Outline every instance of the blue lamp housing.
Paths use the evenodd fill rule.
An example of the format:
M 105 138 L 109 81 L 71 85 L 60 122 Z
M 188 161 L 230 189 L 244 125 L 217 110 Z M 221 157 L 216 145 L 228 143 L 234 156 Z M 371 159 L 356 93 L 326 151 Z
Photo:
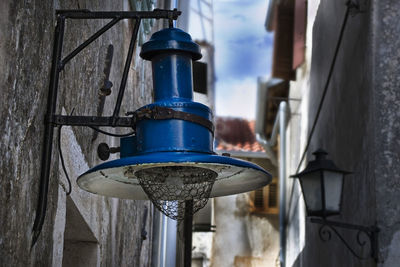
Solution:
M 190 35 L 176 28 L 168 28 L 154 33 L 149 41 L 143 44 L 140 56 L 144 59 L 152 62 L 154 97 L 154 102 L 135 111 L 141 114 L 159 109 L 163 112 L 180 112 L 181 117 L 166 117 L 161 119 L 144 117 L 136 122 L 136 136 L 121 138 L 121 158 L 101 164 L 89 170 L 78 178 L 77 182 L 80 187 L 90 192 L 107 196 L 128 199 L 149 199 L 139 182 L 139 178 L 146 179 L 146 175 L 155 171 L 165 170 L 177 176 L 181 173 L 199 169 L 216 175 L 209 197 L 216 197 L 240 193 L 257 189 L 266 185 L 271 181 L 271 175 L 262 168 L 252 163 L 224 156 L 216 155 L 213 151 L 213 139 L 212 118 L 212 112 L 207 106 L 193 101 L 192 62 L 201 58 L 200 47 L 192 41 Z

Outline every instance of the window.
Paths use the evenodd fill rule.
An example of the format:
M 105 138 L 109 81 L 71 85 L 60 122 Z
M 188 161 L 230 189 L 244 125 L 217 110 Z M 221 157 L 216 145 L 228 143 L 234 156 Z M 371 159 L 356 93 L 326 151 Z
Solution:
M 251 212 L 255 213 L 272 214 L 279 214 L 279 191 L 278 182 L 277 178 L 273 178 L 272 182 L 268 185 L 262 188 L 256 190 L 251 193 L 251 197 L 252 203 L 251 208 Z

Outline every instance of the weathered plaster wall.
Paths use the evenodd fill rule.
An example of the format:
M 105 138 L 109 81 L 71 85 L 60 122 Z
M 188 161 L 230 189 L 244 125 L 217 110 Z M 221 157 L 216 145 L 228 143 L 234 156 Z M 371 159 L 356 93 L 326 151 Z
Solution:
M 81 235 L 81 241 L 93 242 L 93 250 L 88 250 L 84 245 L 80 252 L 89 251 L 88 255 L 94 253 L 96 266 L 136 266 L 147 265 L 150 257 L 150 237 L 142 243 L 141 236 L 145 206 L 148 210 L 146 229 L 151 236 L 151 209 L 148 202 L 109 199 L 87 193 L 78 188 L 75 182 L 77 176 L 87 169 L 99 163 L 95 152 L 98 144 L 105 141 L 112 145 L 118 145 L 117 139 L 106 138 L 101 135 L 92 143 L 93 132 L 89 129 L 64 127 L 62 139 L 64 154 L 73 186 L 72 196 L 65 197 L 65 176 L 60 171 L 57 150 L 53 151 L 52 164 L 47 213 L 42 233 L 36 245 L 31 249 L 31 237 L 38 195 L 44 117 L 46 106 L 52 51 L 53 34 L 55 23 L 55 9 L 122 10 L 130 6 L 128 1 L 34 1 L 0 1 L 0 80 L 2 96 L 0 107 L 0 236 L 0 266 L 62 266 L 63 257 L 66 253 L 64 237 L 72 238 L 64 230 L 75 223 L 85 226 L 87 236 Z M 129 23 L 121 22 L 117 27 L 112 29 L 67 65 L 61 75 L 60 84 L 58 112 L 70 113 L 74 109 L 74 114 L 85 115 L 96 114 L 98 102 L 98 90 L 102 84 L 104 63 L 108 44 L 114 44 L 114 57 L 110 80 L 114 83 L 112 95 L 106 98 L 105 115 L 109 115 L 116 97 L 122 70 L 131 27 Z M 121 113 L 134 110 L 151 100 L 151 72 L 148 64 L 137 58 L 138 50 L 133 62 Z M 107 22 L 99 21 L 68 21 L 64 41 L 64 56 Z M 71 207 L 75 206 L 81 217 L 71 215 Z
M 301 229 L 294 229 L 306 219 L 293 209 L 304 208 L 301 197 L 293 197 L 289 219 L 296 222 L 289 224 L 289 234 L 288 247 L 291 257 L 290 266 L 395 266 L 399 259 L 400 242 L 398 237 L 400 229 L 399 195 L 400 159 L 400 144 L 398 140 L 400 133 L 399 112 L 400 94 L 398 89 L 400 70 L 399 63 L 399 14 L 400 2 L 387 0 L 388 1 L 371 1 L 366 12 L 349 17 L 332 79 L 310 147 L 306 162 L 312 158 L 311 153 L 320 147 L 328 151 L 330 156 L 340 168 L 355 172 L 345 180 L 342 214 L 331 219 L 345 222 L 364 225 L 373 225 L 376 221 L 381 230 L 379 237 L 379 254 L 380 260 L 378 264 L 371 260 L 361 261 L 354 257 L 333 234 L 332 241 L 325 243 L 320 240 L 318 233 L 319 226 L 306 221 L 304 236 L 305 243 L 303 248 L 292 244 L 302 238 Z M 289 133 L 293 143 L 297 142 L 301 144 L 297 152 L 293 147 L 289 149 L 296 154 L 289 161 L 292 169 L 296 168 L 304 145 L 294 133 L 298 126 L 309 130 L 315 117 L 333 55 L 346 7 L 343 1 L 321 0 L 313 26 L 312 37 L 312 54 L 310 75 L 293 84 L 290 90 L 296 90 L 296 85 L 309 78 L 309 91 L 308 102 L 308 109 L 299 109 L 301 118 L 307 116 L 308 125 L 302 125 L 302 120 L 292 120 Z M 341 232 L 356 249 L 354 232 L 343 230 Z M 314 1 L 310 1 L 309 6 L 318 6 Z M 364 255 L 369 254 L 366 248 Z M 293 249 L 298 251 L 292 255 Z
M 279 234 L 277 230 L 278 224 L 278 219 L 276 215 L 260 216 L 249 213 L 249 195 L 245 193 L 237 195 L 215 198 L 214 200 L 216 232 L 213 239 L 211 266 L 225 267 L 232 266 L 247 266 L 246 264 L 253 266 L 276 266 L 276 262 L 279 249 Z M 259 265 L 254 264 L 259 261 Z
M 290 113 L 290 119 L 287 128 L 287 149 L 286 153 L 287 169 L 287 175 L 291 175 L 295 173 L 299 163 L 301 155 L 306 143 L 310 123 L 308 115 L 308 110 L 310 98 L 310 79 L 312 52 L 313 45 L 312 40 L 313 25 L 319 6 L 320 0 L 309 0 L 307 7 L 306 49 L 305 54 L 305 62 L 296 70 L 296 82 L 291 82 L 289 94 L 290 99 L 289 103 Z M 288 206 L 287 210 L 286 255 L 286 266 L 292 266 L 297 262 L 301 261 L 303 251 L 306 243 L 305 236 L 306 225 L 305 214 L 305 205 L 299 184 L 295 179 L 287 178 L 287 197 L 286 202 Z M 305 167 L 304 162 L 300 169 Z
M 1 1 L 1 12 L 0 39 L 1 47 L 0 84 L 2 84 L 2 95 L 0 108 L 1 116 L 1 144 L 0 179 L 1 200 L 0 219 L 1 223 L 0 232 L 0 257 L 4 266 L 26 266 L 33 265 L 50 266 L 51 258 L 52 243 L 45 240 L 52 240 L 52 226 L 48 223 L 54 216 L 58 185 L 54 168 L 50 186 L 49 206 L 45 228 L 40 241 L 34 251 L 30 252 L 31 234 L 36 206 L 39 175 L 40 157 L 43 127 L 42 121 L 45 109 L 48 83 L 48 72 L 51 55 L 52 29 L 54 24 L 53 3 L 49 1 L 40 1 L 36 3 L 20 1 Z
M 312 159 L 311 153 L 320 147 L 329 152 L 329 156 L 342 169 L 353 171 L 353 175 L 347 176 L 344 184 L 342 214 L 332 219 L 345 222 L 364 225 L 370 225 L 375 223 L 374 177 L 369 170 L 373 169 L 371 154 L 373 146 L 373 124 L 371 115 L 374 109 L 371 96 L 372 85 L 372 46 L 371 11 L 349 17 L 333 74 L 317 126 L 309 148 L 307 161 Z M 313 28 L 313 39 L 312 58 L 310 78 L 310 98 L 308 110 L 308 118 L 310 125 L 314 120 L 333 57 L 341 26 L 344 18 L 346 6 L 342 1 L 321 1 Z M 353 256 L 335 235 L 331 242 L 321 242 L 319 235 L 319 225 L 307 222 L 305 232 L 305 247 L 302 258 L 302 263 L 311 266 L 374 266 L 374 261 L 361 261 Z M 357 249 L 355 232 L 343 230 L 339 232 L 345 236 L 353 247 Z

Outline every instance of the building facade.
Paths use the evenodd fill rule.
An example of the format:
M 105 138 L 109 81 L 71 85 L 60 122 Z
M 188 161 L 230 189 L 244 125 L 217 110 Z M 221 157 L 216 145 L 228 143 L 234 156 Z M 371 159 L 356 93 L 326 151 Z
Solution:
M 252 266 L 259 266 L 274 267 L 279 265 L 279 250 L 278 211 L 277 169 L 262 146 L 256 141 L 255 126 L 255 121 L 249 121 L 243 118 L 221 117 L 216 117 L 216 130 L 215 134 L 216 144 L 216 152 L 220 154 L 226 153 L 233 157 L 252 162 L 269 171 L 273 177 L 272 182 L 268 185 L 251 192 L 212 199 L 214 208 L 213 215 L 216 230 L 212 237 L 210 256 L 210 266 L 233 266 L 237 267 Z

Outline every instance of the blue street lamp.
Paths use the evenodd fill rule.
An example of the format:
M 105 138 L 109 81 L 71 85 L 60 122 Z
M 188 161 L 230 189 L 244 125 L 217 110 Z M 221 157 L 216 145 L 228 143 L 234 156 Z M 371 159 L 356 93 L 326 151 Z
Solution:
M 213 151 L 213 127 L 211 110 L 205 105 L 193 102 L 192 83 L 192 62 L 201 58 L 200 47 L 192 41 L 190 35 L 176 28 L 168 28 L 154 33 L 149 41 L 142 46 L 141 57 L 152 62 L 154 94 L 154 103 L 144 106 L 133 113 L 133 117 L 136 123 L 136 135 L 121 143 L 121 159 L 107 162 L 92 168 L 78 178 L 78 185 L 85 190 L 98 194 L 127 199 L 151 199 L 156 206 L 167 215 L 175 219 L 183 218 L 184 213 L 180 211 L 179 206 L 176 201 L 193 201 L 193 212 L 203 207 L 207 202 L 208 198 L 240 193 L 253 190 L 267 185 L 271 180 L 271 175 L 260 167 L 252 163 L 224 156 L 216 155 Z

